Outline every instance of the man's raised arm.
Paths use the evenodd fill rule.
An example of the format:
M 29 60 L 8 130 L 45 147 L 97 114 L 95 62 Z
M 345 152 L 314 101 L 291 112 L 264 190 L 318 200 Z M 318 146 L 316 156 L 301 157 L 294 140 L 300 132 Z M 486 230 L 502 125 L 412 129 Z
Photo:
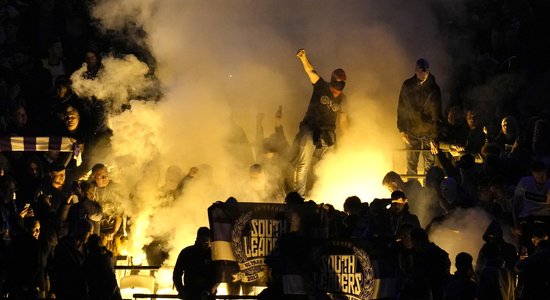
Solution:
M 306 54 L 305 49 L 299 49 L 296 55 L 299 58 L 303 65 L 304 69 L 310 80 L 312 84 L 315 84 L 320 78 L 320 77 L 315 70 L 313 66 L 309 61 Z

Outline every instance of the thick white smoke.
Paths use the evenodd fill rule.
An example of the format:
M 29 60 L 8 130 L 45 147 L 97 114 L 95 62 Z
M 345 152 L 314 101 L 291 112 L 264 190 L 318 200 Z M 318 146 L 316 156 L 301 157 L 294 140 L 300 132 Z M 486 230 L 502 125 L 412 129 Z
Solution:
M 471 208 L 469 209 L 456 209 L 451 212 L 443 222 L 433 225 L 430 230 L 430 240 L 435 243 L 448 252 L 451 261 L 453 265 L 451 269 L 454 269 L 454 261 L 457 254 L 461 252 L 466 252 L 472 255 L 474 264 L 475 265 L 479 252 L 484 243 L 483 236 L 489 225 L 493 220 L 487 212 L 480 208 Z M 502 225 L 503 233 L 503 237 L 506 242 L 516 245 L 517 241 L 512 232 L 512 229 L 505 225 Z
M 451 261 L 453 265 L 456 255 L 461 252 L 466 252 L 472 255 L 474 264 L 477 258 L 478 253 L 484 242 L 482 238 L 484 233 L 491 221 L 489 215 L 484 211 L 480 209 L 456 209 L 450 213 L 448 217 L 440 224 L 434 225 L 430 231 L 430 240 L 438 245 L 448 252 Z
M 124 104 L 127 104 L 129 100 L 143 97 L 143 95 L 148 95 L 152 89 L 156 88 L 155 82 L 148 74 L 150 70 L 146 64 L 140 61 L 133 55 L 127 55 L 122 58 L 116 58 L 111 56 L 107 56 L 102 59 L 103 68 L 99 72 L 97 78 L 90 80 L 86 80 L 82 77 L 86 71 L 85 64 L 71 75 L 72 85 L 73 90 L 81 97 L 95 97 L 99 99 L 106 100 L 113 104 L 112 107 L 119 107 Z
M 136 251 L 155 234 L 170 234 L 173 252 L 193 242 L 197 227 L 207 225 L 206 208 L 216 200 L 226 200 L 246 175 L 248 153 L 238 153 L 239 146 L 231 138 L 240 126 L 253 143 L 256 113 L 272 115 L 280 104 L 284 107 L 283 123 L 290 143 L 308 106 L 312 88 L 295 54 L 297 49 L 306 48 L 309 58 L 321 76 L 327 79 L 334 68 L 344 68 L 348 75 L 346 90 L 349 99 L 348 112 L 351 125 L 339 141 L 338 150 L 326 158 L 317 169 L 319 180 L 311 195 L 318 202 L 329 202 L 340 210 L 346 196 L 358 195 L 365 201 L 388 196 L 381 186 L 382 176 L 393 168 L 394 159 L 392 149 L 403 148 L 397 137 L 396 120 L 397 100 L 401 83 L 413 74 L 415 60 L 420 56 L 429 59 L 443 89 L 447 76 L 443 72 L 449 64 L 449 58 L 439 38 L 436 21 L 428 3 L 389 1 L 259 1 L 101 0 L 96 2 L 93 13 L 105 30 L 117 31 L 129 26 L 142 27 L 146 37 L 137 42 L 147 47 L 155 59 L 155 73 L 162 97 L 158 102 L 131 101 L 131 109 L 111 117 L 113 154 L 95 159 L 116 166 L 118 178 L 135 196 L 126 206 L 142 224 L 151 224 L 133 232 L 141 239 L 133 247 Z M 131 100 L 141 89 L 149 87 L 144 64 L 131 55 L 123 59 L 110 58 L 103 61 L 105 68 L 97 82 L 79 84 L 78 91 L 121 101 Z M 176 165 L 185 170 L 205 163 L 212 167 L 211 177 L 189 188 L 171 209 L 158 208 L 158 187 L 164 183 L 164 171 L 170 165 Z M 268 117 L 264 126 L 268 135 L 273 125 Z M 129 92 L 120 93 L 118 87 Z

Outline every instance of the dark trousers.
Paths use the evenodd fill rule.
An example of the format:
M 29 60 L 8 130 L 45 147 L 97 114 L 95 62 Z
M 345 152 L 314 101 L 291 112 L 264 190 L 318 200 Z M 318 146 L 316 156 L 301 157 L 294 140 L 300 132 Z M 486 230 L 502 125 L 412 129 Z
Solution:
M 430 150 L 430 138 L 426 136 L 418 137 L 413 136 L 409 135 L 410 144 L 406 144 L 406 149 L 411 151 L 407 151 L 407 175 L 414 175 L 418 174 L 418 165 L 420 154 L 421 152 L 424 160 L 424 175 L 427 171 L 427 170 L 434 166 L 435 162 L 435 156 L 428 151 L 415 151 L 412 150 Z

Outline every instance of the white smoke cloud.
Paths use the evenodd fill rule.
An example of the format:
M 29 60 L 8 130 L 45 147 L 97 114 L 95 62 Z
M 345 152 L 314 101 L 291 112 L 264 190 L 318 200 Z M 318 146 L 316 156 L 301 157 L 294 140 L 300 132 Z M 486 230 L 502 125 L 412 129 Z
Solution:
M 132 109 L 110 117 L 110 126 L 113 130 L 112 154 L 95 159 L 111 162 L 120 172 L 117 179 L 131 190 L 150 179 L 158 185 L 168 165 L 178 165 L 184 170 L 205 163 L 213 168 L 212 182 L 195 187 L 178 200 L 170 210 L 153 210 L 156 194 L 153 189 L 141 188 L 143 203 L 130 203 L 126 205 L 139 212 L 133 220 L 142 219 L 154 223 L 156 232 L 173 233 L 173 251 L 193 242 L 197 227 L 207 225 L 206 208 L 216 200 L 225 200 L 246 172 L 229 152 L 227 142 L 234 124 L 242 127 L 253 142 L 256 113 L 272 114 L 280 104 L 284 107 L 284 124 L 288 139 L 292 139 L 309 103 L 311 86 L 295 54 L 297 49 L 306 47 L 310 59 L 322 77 L 327 78 L 333 69 L 343 67 L 349 76 L 346 91 L 349 98 L 350 129 L 339 141 L 339 149 L 320 164 L 318 170 L 319 181 L 311 195 L 319 202 L 330 202 L 340 209 L 346 196 L 359 194 L 365 202 L 384 195 L 380 182 L 384 174 L 393 168 L 391 150 L 400 147 L 395 123 L 397 100 L 400 86 L 404 79 L 413 75 L 414 62 L 419 56 L 428 58 L 436 75 L 441 71 L 440 84 L 445 85 L 444 71 L 450 60 L 438 38 L 437 24 L 428 4 L 397 1 L 258 1 L 102 0 L 96 2 L 93 13 L 105 30 L 121 31 L 129 25 L 141 27 L 146 35 L 140 43 L 146 45 L 156 62 L 154 73 L 159 82 L 162 98 L 157 102 L 131 102 Z M 78 93 L 126 102 L 151 86 L 147 76 L 149 70 L 131 55 L 123 59 L 107 58 L 103 60 L 104 71 L 96 82 L 77 82 Z M 142 244 L 154 233 L 144 230 Z M 266 118 L 266 131 L 272 126 Z M 156 171 L 144 167 L 153 164 Z
M 100 100 L 109 101 L 110 106 L 118 110 L 122 104 L 127 104 L 129 100 L 143 97 L 145 95 L 149 95 L 156 86 L 154 80 L 148 75 L 149 71 L 149 67 L 144 63 L 140 61 L 133 55 L 127 55 L 122 58 L 117 58 L 110 56 L 103 57 L 101 61 L 103 66 L 97 74 L 97 78 L 91 79 L 87 79 L 83 76 L 86 71 L 86 63 L 71 75 L 72 87 L 75 93 L 79 96 L 85 98 L 95 97 Z
M 444 221 L 431 227 L 430 232 L 430 240 L 448 252 L 448 253 L 454 268 L 454 260 L 457 254 L 461 252 L 469 253 L 473 258 L 474 266 L 478 256 L 479 251 L 485 242 L 483 239 L 483 235 L 489 225 L 493 220 L 487 212 L 480 208 L 471 208 L 469 209 L 456 209 L 452 211 Z M 512 234 L 509 227 L 502 225 L 504 241 L 515 245 L 516 241 Z
M 482 238 L 484 232 L 491 221 L 487 213 L 482 210 L 474 209 L 464 210 L 460 209 L 453 210 L 446 220 L 442 223 L 432 227 L 430 234 L 430 240 L 448 252 L 451 260 L 454 264 L 454 259 L 459 252 L 466 252 L 471 254 L 475 263 L 479 250 L 484 242 Z

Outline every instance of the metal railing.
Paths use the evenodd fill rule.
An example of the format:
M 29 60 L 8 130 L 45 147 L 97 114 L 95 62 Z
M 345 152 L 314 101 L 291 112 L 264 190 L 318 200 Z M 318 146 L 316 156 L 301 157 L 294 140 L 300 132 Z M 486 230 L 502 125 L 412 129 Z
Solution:
M 160 266 L 141 266 L 138 265 L 134 266 L 114 266 L 114 269 L 117 270 L 156 270 L 160 269 Z
M 183 299 L 178 295 L 174 295 L 152 294 L 141 294 L 135 293 L 137 294 L 133 294 L 134 299 L 147 299 L 145 298 L 152 299 L 162 298 L 167 299 Z M 221 299 L 223 300 L 228 299 L 226 300 L 235 299 L 258 299 L 258 296 L 242 295 L 216 295 L 209 298 L 207 299 Z
M 396 169 L 395 154 L 395 153 L 414 152 L 418 152 L 420 153 L 425 152 L 429 152 L 432 150 L 428 149 L 408 149 L 404 148 L 406 149 L 398 149 L 394 150 L 394 154 L 392 158 L 393 167 L 394 171 Z M 425 178 L 425 174 L 398 174 L 404 179 L 421 179 Z M 425 164 L 424 160 L 422 158 L 422 163 Z

